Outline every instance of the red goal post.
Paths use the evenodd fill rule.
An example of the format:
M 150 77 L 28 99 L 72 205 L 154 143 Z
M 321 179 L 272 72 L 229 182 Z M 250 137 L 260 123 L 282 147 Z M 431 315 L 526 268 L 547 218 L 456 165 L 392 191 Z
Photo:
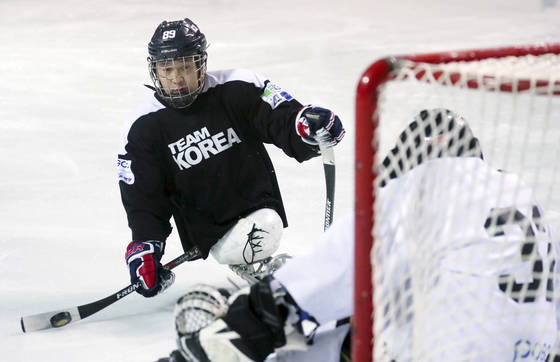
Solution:
M 552 78 L 521 78 L 504 81 L 494 74 L 484 72 L 465 77 L 466 73 L 456 72 L 451 68 L 448 72 L 444 67 L 447 63 L 464 64 L 492 59 L 500 59 L 512 57 L 540 56 L 547 54 L 560 54 L 560 44 L 542 44 L 542 45 L 459 51 L 438 53 L 389 57 L 376 61 L 362 74 L 357 87 L 356 105 L 355 152 L 355 278 L 353 336 L 353 362 L 367 362 L 373 359 L 373 317 L 374 311 L 372 285 L 372 265 L 370 257 L 373 243 L 374 207 L 375 198 L 374 181 L 377 175 L 375 160 L 379 161 L 385 155 L 377 155 L 379 144 L 376 134 L 380 121 L 378 106 L 381 88 L 388 83 L 413 77 L 420 83 L 435 83 L 441 86 L 456 87 L 467 89 L 475 89 L 484 88 L 485 91 L 517 93 L 532 89 L 538 94 L 543 93 L 556 95 L 560 94 L 560 85 L 559 74 L 555 74 Z M 407 67 L 407 72 L 398 76 L 401 67 Z

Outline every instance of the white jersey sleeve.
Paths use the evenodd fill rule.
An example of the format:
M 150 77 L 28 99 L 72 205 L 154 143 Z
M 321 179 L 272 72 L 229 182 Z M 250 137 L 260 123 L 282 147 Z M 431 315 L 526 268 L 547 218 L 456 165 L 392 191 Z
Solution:
M 276 272 L 274 276 L 288 291 L 301 308 L 309 313 L 320 323 L 324 323 L 344 318 L 350 316 L 353 310 L 354 220 L 353 216 L 347 216 L 333 224 L 321 238 L 313 244 L 312 249 L 307 253 L 289 260 L 283 267 Z
M 320 324 L 335 321 L 352 315 L 353 303 L 353 278 L 354 226 L 353 217 L 347 216 L 335 222 L 313 245 L 312 249 L 307 253 L 289 260 L 274 276 L 288 291 L 301 308 L 314 317 Z M 301 362 L 340 362 L 340 353 L 342 344 L 349 330 L 349 324 L 334 328 L 328 325 L 320 326 L 315 336 L 313 344 L 305 351 L 293 351 L 276 354 L 265 361 L 270 362 L 296 361 Z
M 374 298 L 383 323 L 377 332 L 378 345 L 383 346 L 375 352 L 398 361 L 437 360 L 502 361 L 509 360 L 544 361 L 554 342 L 556 333 L 555 306 L 552 302 L 552 276 L 556 255 L 552 245 L 557 242 L 530 190 L 516 176 L 491 169 L 482 160 L 473 158 L 445 158 L 430 161 L 391 181 L 381 192 L 376 221 L 377 244 L 375 254 L 376 261 L 383 272 L 378 274 Z

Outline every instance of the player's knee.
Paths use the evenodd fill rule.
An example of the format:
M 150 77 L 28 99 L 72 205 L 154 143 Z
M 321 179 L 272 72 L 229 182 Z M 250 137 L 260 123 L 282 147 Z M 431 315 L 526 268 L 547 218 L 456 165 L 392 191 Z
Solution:
M 272 255 L 279 247 L 283 226 L 282 220 L 276 211 L 271 209 L 266 208 L 257 210 L 241 219 L 214 245 L 210 251 L 214 258 L 221 264 L 249 264 L 263 259 Z

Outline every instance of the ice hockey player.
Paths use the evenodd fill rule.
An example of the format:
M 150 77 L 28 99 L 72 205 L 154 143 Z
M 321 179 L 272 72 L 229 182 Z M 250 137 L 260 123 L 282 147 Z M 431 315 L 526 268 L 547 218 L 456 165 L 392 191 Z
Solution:
M 387 253 L 377 252 L 384 272 L 376 291 L 395 304 L 380 305 L 376 310 L 386 318 L 376 338 L 380 347 L 375 353 L 379 360 L 413 361 L 422 360 L 447 361 L 463 360 L 478 361 L 544 361 L 555 339 L 556 330 L 553 277 L 558 240 L 544 221 L 544 213 L 537 205 L 530 190 L 513 174 L 494 170 L 483 160 L 479 143 L 464 120 L 449 110 L 423 110 L 402 134 L 384 162 L 385 185 L 379 191 L 379 212 L 383 217 L 376 240 Z M 339 361 L 341 344 L 347 329 L 313 330 L 312 326 L 324 327 L 330 321 L 340 320 L 352 313 L 353 277 L 353 218 L 349 217 L 334 223 L 308 254 L 291 259 L 271 277 L 226 299 L 217 289 L 207 286 L 195 286 L 177 302 L 175 315 L 179 350 L 172 352 L 171 361 Z M 414 288 L 422 289 L 423 318 L 412 310 L 402 309 L 415 303 Z M 407 220 L 431 230 L 431 237 L 423 240 L 417 229 L 407 226 Z M 419 254 L 437 256 L 434 263 L 414 260 Z M 423 336 L 422 343 L 412 344 L 412 332 Z M 422 275 L 430 275 L 429 281 L 422 279 Z
M 165 247 L 165 242 L 171 232 L 170 219 L 172 215 L 184 250 L 205 259 L 211 253 L 220 264 L 245 265 L 264 260 L 277 250 L 283 228 L 287 226 L 287 220 L 273 166 L 263 144 L 271 143 L 282 149 L 286 155 L 302 162 L 319 155 L 319 142 L 326 147 L 335 146 L 343 138 L 345 131 L 338 116 L 327 109 L 311 105 L 303 106 L 288 93 L 277 85 L 248 70 L 206 71 L 207 57 L 207 42 L 205 36 L 191 20 L 186 18 L 178 21 L 163 21 L 156 29 L 148 46 L 148 66 L 155 93 L 130 121 L 125 124 L 117 164 L 121 197 L 133 236 L 125 255 L 132 283 L 141 286 L 135 290 L 147 298 L 161 292 L 173 282 L 175 276 L 160 263 Z

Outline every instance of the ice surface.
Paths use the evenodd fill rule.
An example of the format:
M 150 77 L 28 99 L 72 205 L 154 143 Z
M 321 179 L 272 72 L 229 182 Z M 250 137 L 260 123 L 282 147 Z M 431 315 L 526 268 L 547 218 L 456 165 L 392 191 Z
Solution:
M 389 54 L 424 52 L 481 47 L 491 47 L 560 40 L 560 9 L 538 0 L 344 1 L 323 0 L 270 2 L 250 0 L 140 1 L 0 0 L 0 150 L 0 344 L 2 361 L 154 361 L 174 348 L 172 309 L 175 301 L 187 286 L 201 281 L 225 286 L 231 273 L 211 260 L 178 266 L 176 283 L 167 293 L 149 301 L 134 294 L 79 323 L 61 329 L 22 334 L 19 324 L 20 316 L 88 303 L 117 291 L 129 283 L 123 258 L 125 246 L 130 237 L 118 192 L 115 162 L 123 120 L 150 92 L 141 85 L 149 82 L 146 64 L 146 45 L 156 25 L 163 19 L 174 20 L 188 15 L 200 26 L 210 42 L 209 69 L 244 67 L 257 71 L 292 93 L 301 102 L 327 106 L 339 113 L 348 134 L 336 151 L 337 173 L 335 219 L 353 210 L 353 181 L 354 92 L 360 74 L 374 59 Z M 271 148 L 290 223 L 280 251 L 296 254 L 306 251 L 322 231 L 324 203 L 324 180 L 320 159 L 302 165 Z M 168 241 L 166 261 L 181 253 L 176 233 Z

